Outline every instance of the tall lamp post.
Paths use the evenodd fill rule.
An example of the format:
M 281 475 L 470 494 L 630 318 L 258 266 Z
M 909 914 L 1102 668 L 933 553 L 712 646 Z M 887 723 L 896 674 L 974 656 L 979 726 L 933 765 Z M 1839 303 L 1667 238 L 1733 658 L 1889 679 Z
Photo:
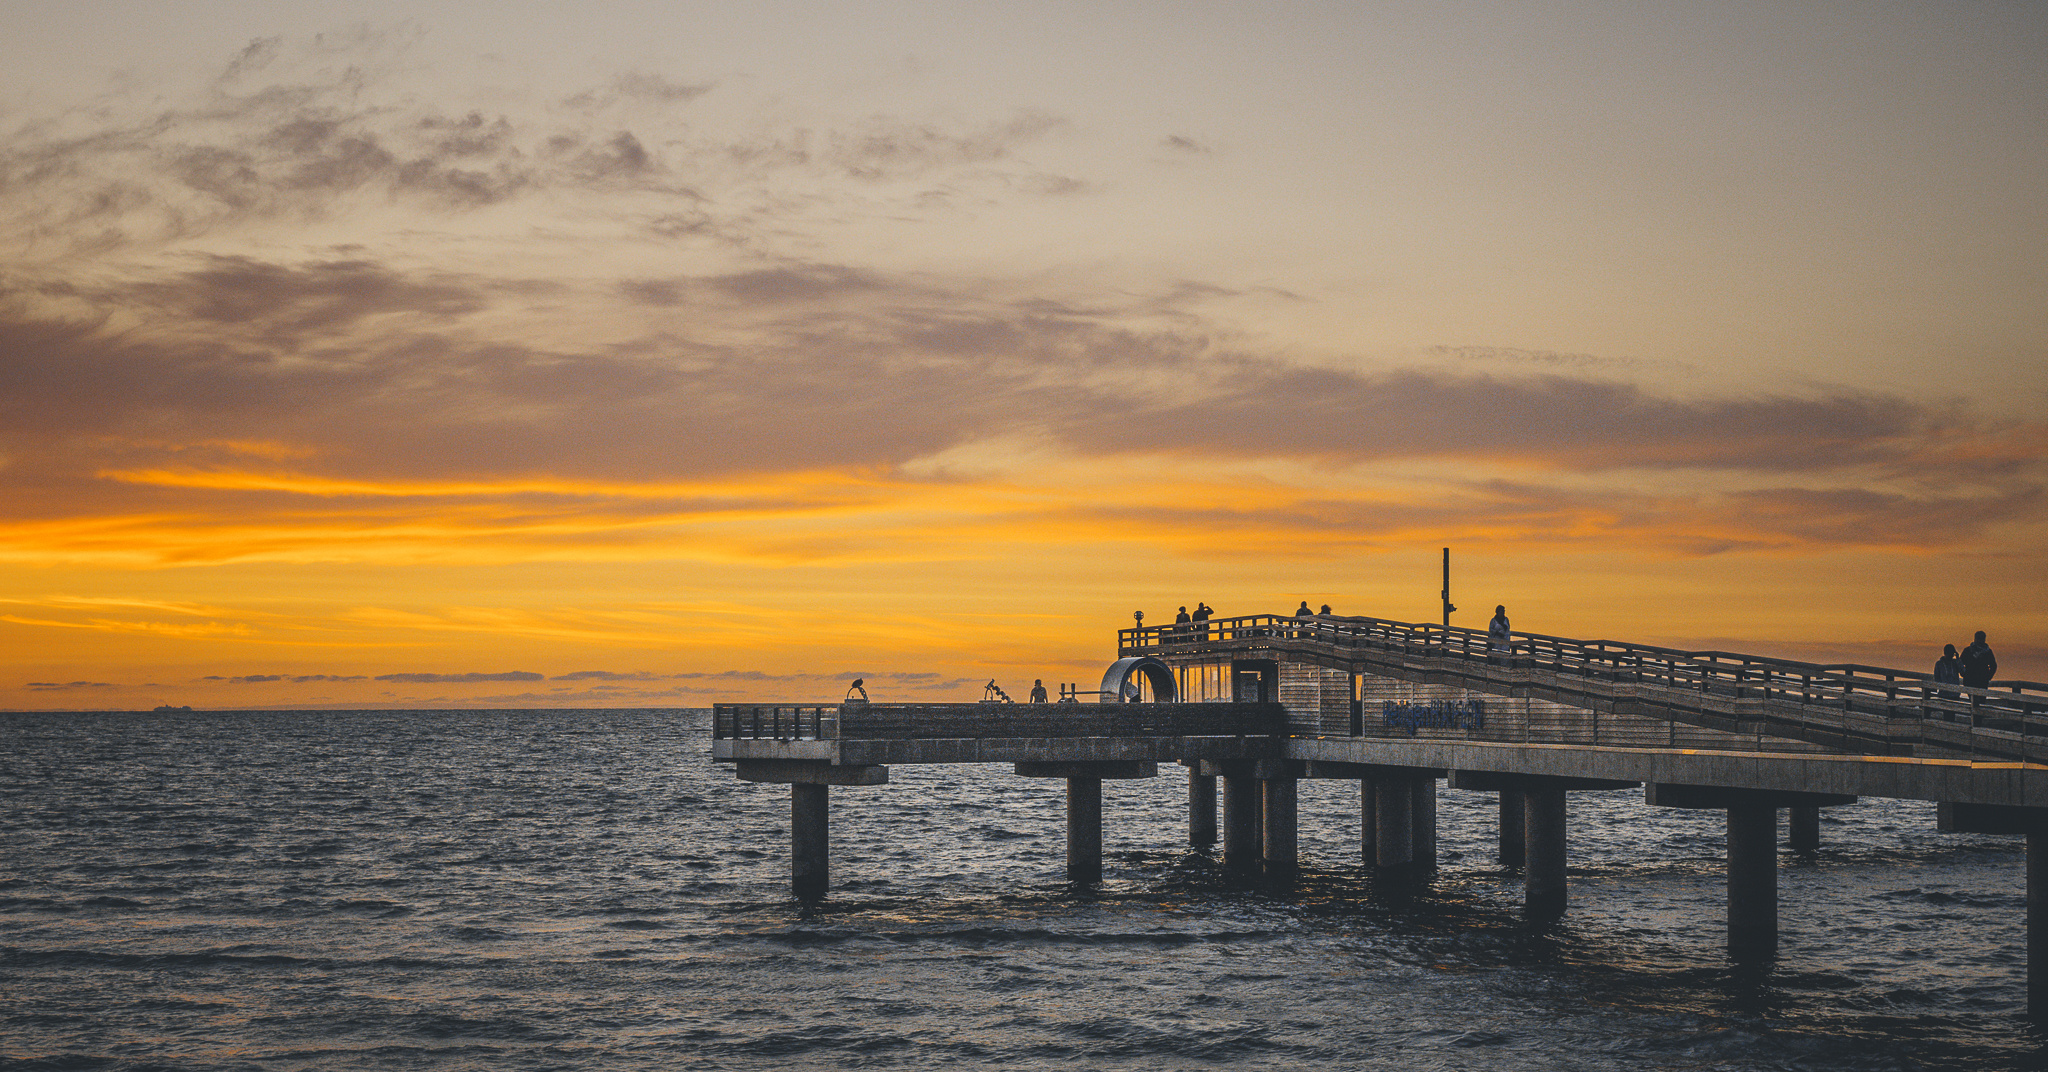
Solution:
M 1442 589 L 1440 594 L 1442 602 L 1443 626 L 1447 632 L 1450 624 L 1450 615 L 1458 609 L 1450 600 L 1449 591 L 1450 561 L 1450 548 L 1442 548 Z

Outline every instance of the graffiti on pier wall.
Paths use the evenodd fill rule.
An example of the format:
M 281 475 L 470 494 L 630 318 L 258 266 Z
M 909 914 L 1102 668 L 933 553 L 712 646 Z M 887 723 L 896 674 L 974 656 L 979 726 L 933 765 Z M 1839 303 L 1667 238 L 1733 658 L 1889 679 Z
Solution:
M 1383 726 L 1405 729 L 1412 737 L 1422 728 L 1484 730 L 1486 704 L 1480 699 L 1440 700 L 1421 702 L 1384 701 L 1382 705 Z

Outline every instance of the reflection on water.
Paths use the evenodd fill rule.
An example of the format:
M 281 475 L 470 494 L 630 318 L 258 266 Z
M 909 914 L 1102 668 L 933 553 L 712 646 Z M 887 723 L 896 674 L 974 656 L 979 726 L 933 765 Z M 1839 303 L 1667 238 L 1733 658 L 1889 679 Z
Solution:
M 1441 799 L 1442 868 L 1427 887 L 1401 890 L 1356 865 L 1356 783 L 1301 784 L 1303 875 L 1284 889 L 1243 882 L 1182 845 L 1184 785 L 1172 767 L 1157 780 L 1104 783 L 1106 882 L 1080 890 L 1063 882 L 1061 783 L 1013 777 L 1006 767 L 897 767 L 890 786 L 833 790 L 833 896 L 808 910 L 788 900 L 787 789 L 739 782 L 708 761 L 702 713 L 566 711 L 1 715 L 0 910 L 0 1060 L 48 1068 L 544 1068 L 1008 1065 L 1026 1067 L 1716 1068 L 2004 1068 L 2036 1061 L 2041 1043 L 2020 1024 L 2025 969 L 2022 853 L 2016 840 L 1936 834 L 1931 805 L 1873 801 L 1827 812 L 1819 855 L 1781 860 L 1782 955 L 1772 965 L 1738 966 L 1723 956 L 1720 816 L 1644 807 L 1638 791 L 1572 794 L 1572 907 L 1562 923 L 1533 930 L 1519 922 L 1520 882 L 1493 862 L 1493 798 L 1445 790 Z

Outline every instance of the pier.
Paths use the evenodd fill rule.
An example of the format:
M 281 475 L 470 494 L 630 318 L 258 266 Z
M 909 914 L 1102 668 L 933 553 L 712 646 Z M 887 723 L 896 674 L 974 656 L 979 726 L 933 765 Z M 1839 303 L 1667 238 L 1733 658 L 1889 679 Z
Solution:
M 1726 813 L 1727 943 L 1732 957 L 1767 960 L 1778 948 L 1778 814 L 1787 812 L 1793 852 L 1818 848 L 1820 810 L 1874 797 L 1935 801 L 1940 830 L 2025 837 L 2030 1011 L 2047 1017 L 2048 944 L 2048 684 L 2003 680 L 1981 689 L 1934 683 L 1927 674 L 1849 664 L 1819 664 L 1515 632 L 1506 651 L 1491 647 L 1486 632 L 1367 618 L 1254 616 L 1119 631 L 1117 653 L 1091 703 L 717 705 L 712 758 L 732 764 L 739 779 L 791 785 L 792 885 L 798 898 L 820 898 L 829 888 L 829 787 L 886 785 L 893 764 L 1010 763 L 1019 776 L 1065 779 L 1067 877 L 1083 884 L 1101 879 L 1102 779 L 1156 778 L 1162 765 L 1186 768 L 1189 845 L 1221 845 L 1226 868 L 1284 881 L 1296 871 L 1297 781 L 1315 777 L 1359 782 L 1359 847 L 1363 863 L 1424 882 L 1436 864 L 1437 795 L 1444 789 L 1496 795 L 1500 862 L 1523 871 L 1525 916 L 1537 924 L 1567 914 L 1571 792 L 1641 787 L 1646 805 Z

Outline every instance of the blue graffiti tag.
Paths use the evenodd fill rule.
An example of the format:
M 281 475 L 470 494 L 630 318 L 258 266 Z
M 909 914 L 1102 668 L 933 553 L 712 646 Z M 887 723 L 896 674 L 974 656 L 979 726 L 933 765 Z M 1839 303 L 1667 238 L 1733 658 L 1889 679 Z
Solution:
M 1420 703 L 1385 701 L 1383 705 L 1383 722 L 1385 726 L 1403 728 L 1413 737 L 1420 728 L 1480 730 L 1484 728 L 1484 700 L 1472 699 L 1468 700 L 1437 700 Z

